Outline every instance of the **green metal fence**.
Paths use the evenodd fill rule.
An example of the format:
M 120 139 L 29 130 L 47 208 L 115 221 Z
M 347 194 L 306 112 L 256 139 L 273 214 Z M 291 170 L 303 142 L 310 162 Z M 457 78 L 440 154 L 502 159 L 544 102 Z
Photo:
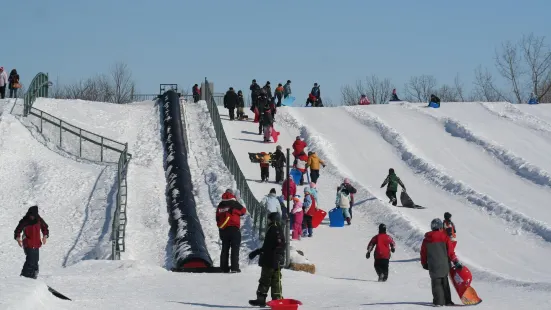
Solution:
M 210 88 L 207 86 L 205 91 L 207 105 L 215 130 L 217 139 L 220 145 L 220 149 L 224 163 L 234 177 L 237 184 L 237 189 L 239 190 L 253 221 L 253 230 L 259 234 L 260 240 L 263 240 L 267 223 L 267 211 L 256 198 L 250 189 L 243 173 L 240 168 L 236 159 L 232 151 L 224 130 L 217 107 L 217 102 L 214 97 L 210 92 Z M 208 81 L 205 79 L 205 85 L 208 85 Z
M 41 97 L 48 98 L 48 93 L 49 87 L 52 85 L 48 78 L 47 74 L 40 72 L 34 77 L 25 94 L 24 99 L 24 110 L 23 115 L 27 116 L 30 108 L 36 99 L 36 98 Z

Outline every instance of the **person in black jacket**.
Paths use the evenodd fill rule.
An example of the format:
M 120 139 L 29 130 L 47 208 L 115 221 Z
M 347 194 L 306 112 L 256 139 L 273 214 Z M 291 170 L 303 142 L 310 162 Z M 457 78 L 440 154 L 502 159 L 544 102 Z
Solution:
M 199 84 L 195 84 L 192 89 L 192 93 L 194 101 L 194 103 L 197 103 L 200 99 L 201 94 L 200 89 L 198 85 Z
M 257 107 L 257 99 L 260 93 L 261 87 L 257 84 L 256 79 L 253 79 L 250 87 L 252 104 L 251 109 L 252 112 L 254 112 L 254 108 Z
M 275 152 L 272 156 L 272 165 L 275 169 L 276 177 L 276 182 L 282 184 L 284 180 L 284 169 L 286 162 L 286 158 L 283 152 L 282 151 L 282 146 L 278 145 Z
M 259 94 L 256 99 L 256 104 L 258 109 L 259 115 L 259 134 L 260 136 L 263 132 L 263 128 L 262 124 L 263 124 L 262 118 L 264 117 L 264 113 L 266 109 L 269 109 L 269 100 L 266 91 L 262 88 L 259 92 Z
M 235 117 L 234 112 L 235 108 L 239 105 L 239 98 L 232 87 L 230 87 L 228 91 L 226 93 L 224 97 L 224 107 L 228 109 L 229 110 L 229 114 L 230 120 L 232 120 L 233 121 Z
M 17 98 L 17 92 L 20 87 L 21 87 L 20 82 L 20 77 L 16 70 L 17 69 L 12 69 L 8 78 L 8 84 L 10 92 L 9 98 Z
M 237 113 L 237 117 L 239 120 L 243 120 L 244 118 L 244 108 L 245 104 L 242 91 L 240 89 L 237 94 L 238 94 L 238 100 Z
M 285 236 L 281 225 L 277 220 L 279 213 L 275 212 L 268 215 L 268 225 L 264 241 L 262 248 L 257 249 L 249 254 L 249 259 L 253 259 L 260 254 L 259 264 L 262 268 L 257 291 L 257 299 L 253 300 L 249 300 L 249 305 L 265 307 L 266 305 L 267 292 L 271 289 L 271 294 L 272 300 L 276 300 L 283 299 L 282 295 L 281 272 L 281 267 L 284 263 L 285 257 L 285 246 L 286 248 Z
M 266 92 L 269 97 L 270 98 L 274 97 L 272 95 L 271 83 L 268 80 L 263 88 Z

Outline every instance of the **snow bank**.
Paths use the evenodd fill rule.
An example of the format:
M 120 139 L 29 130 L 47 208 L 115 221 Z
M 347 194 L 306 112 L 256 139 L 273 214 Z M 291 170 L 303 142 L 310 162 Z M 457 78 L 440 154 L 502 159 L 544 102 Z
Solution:
M 535 116 L 525 112 L 520 109 L 515 105 L 510 103 L 504 102 L 481 102 L 480 104 L 490 112 L 493 114 L 511 121 L 522 125 L 536 131 L 541 131 L 547 133 L 551 133 L 551 124 Z
M 39 280 L 30 279 L 19 277 L 8 277 L 0 280 L 0 308 L 7 310 L 36 309 L 74 309 L 71 304 L 71 301 L 63 301 L 54 296 L 49 292 L 46 284 Z

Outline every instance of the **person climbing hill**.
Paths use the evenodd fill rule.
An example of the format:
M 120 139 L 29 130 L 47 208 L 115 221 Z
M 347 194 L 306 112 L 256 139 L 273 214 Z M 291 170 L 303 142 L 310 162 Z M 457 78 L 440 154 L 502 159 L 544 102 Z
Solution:
M 320 175 L 319 171 L 320 169 L 320 165 L 324 167 L 324 169 L 326 165 L 324 161 L 319 158 L 316 153 L 317 152 L 311 151 L 313 152 L 309 152 L 308 157 L 307 165 L 310 169 L 310 173 L 311 181 L 316 184 L 318 180 Z
M 393 203 L 391 204 L 395 206 L 397 205 L 397 199 L 396 194 L 398 189 L 398 185 L 399 185 L 403 188 L 404 192 L 406 189 L 404 185 L 400 179 L 395 173 L 394 169 L 390 167 L 388 175 L 381 186 L 381 188 L 388 184 L 386 192 L 386 196 L 390 199 L 389 203 Z
M 296 136 L 296 139 L 292 145 L 293 151 L 292 155 L 296 158 L 295 159 L 297 158 L 300 153 L 304 151 L 307 146 L 306 142 L 302 141 L 300 136 Z
M 376 272 L 378 276 L 378 281 L 383 282 L 387 281 L 389 272 L 389 262 L 391 254 L 395 252 L 395 243 L 392 237 L 386 233 L 386 224 L 380 224 L 378 229 L 379 233 L 371 239 L 368 245 L 366 257 L 368 260 L 370 257 L 371 251 L 375 250 L 374 253 L 374 260 L 375 258 L 374 267 Z

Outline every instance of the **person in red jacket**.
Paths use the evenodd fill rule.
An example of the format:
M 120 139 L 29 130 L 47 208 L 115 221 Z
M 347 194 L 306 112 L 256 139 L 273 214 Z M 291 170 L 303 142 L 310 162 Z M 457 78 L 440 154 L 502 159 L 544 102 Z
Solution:
M 378 234 L 372 238 L 368 245 L 366 257 L 369 260 L 371 251 L 375 249 L 374 256 L 375 261 L 374 266 L 376 272 L 378 276 L 378 282 L 384 282 L 388 280 L 389 261 L 391 256 L 391 252 L 394 253 L 395 251 L 395 243 L 391 236 L 386 234 L 386 225 L 382 223 L 379 226 L 379 234 Z
M 49 236 L 48 224 L 42 219 L 38 213 L 38 206 L 34 205 L 28 209 L 26 214 L 19 222 L 14 232 L 14 238 L 18 243 L 20 247 L 23 247 L 26 258 L 24 265 L 21 272 L 21 276 L 36 279 L 39 272 L 39 250 L 41 245 L 45 244 Z M 23 239 L 21 239 L 21 235 L 23 232 Z
M 300 136 L 297 136 L 295 141 L 292 146 L 293 150 L 293 152 L 292 154 L 295 158 L 296 159 L 304 150 L 307 146 L 307 144 L 303 141 L 301 140 Z
M 295 183 L 291 176 L 289 175 L 282 185 L 282 194 L 285 200 L 292 200 L 296 193 L 297 188 Z M 288 192 L 287 187 L 289 187 L 289 191 Z
M 431 279 L 431 285 L 433 297 L 433 304 L 436 306 L 450 306 L 455 304 L 452 301 L 450 288 L 448 280 L 448 276 L 450 269 L 450 261 L 454 264 L 456 269 L 461 269 L 462 266 L 454 252 L 452 242 L 443 228 L 443 224 L 441 220 L 437 218 L 432 220 L 431 225 L 431 231 L 426 233 L 421 246 L 421 263 L 424 269 L 429 271 Z
M 231 189 L 227 189 L 225 193 L 222 196 L 222 200 L 219 204 L 216 211 L 216 219 L 222 245 L 220 264 L 222 271 L 226 273 L 230 272 L 234 273 L 241 272 L 239 265 L 239 253 L 241 242 L 240 217 L 246 214 L 247 210 L 236 199 Z M 231 250 L 231 269 L 228 261 L 230 254 L 230 248 Z

